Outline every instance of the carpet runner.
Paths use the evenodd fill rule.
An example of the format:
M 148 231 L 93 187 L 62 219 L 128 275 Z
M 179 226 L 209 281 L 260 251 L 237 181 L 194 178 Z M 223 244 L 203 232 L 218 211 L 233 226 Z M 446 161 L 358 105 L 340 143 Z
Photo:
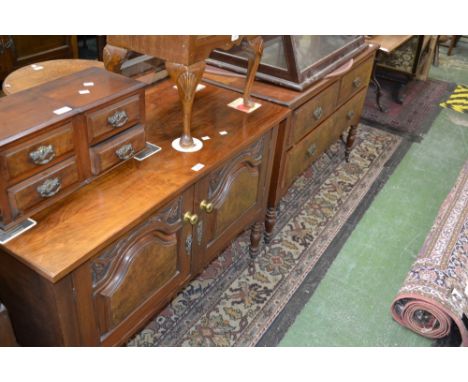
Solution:
M 298 288 L 350 216 L 355 210 L 383 169 L 385 164 L 402 142 L 402 138 L 390 133 L 360 124 L 354 148 L 351 153 L 349 164 L 344 161 L 344 146 L 341 141 L 336 143 L 298 178 L 278 206 L 278 217 L 272 242 L 264 248 L 256 259 L 254 269 L 248 265 L 249 232 L 245 232 L 194 280 L 158 315 L 139 333 L 128 342 L 127 346 L 255 346 Z

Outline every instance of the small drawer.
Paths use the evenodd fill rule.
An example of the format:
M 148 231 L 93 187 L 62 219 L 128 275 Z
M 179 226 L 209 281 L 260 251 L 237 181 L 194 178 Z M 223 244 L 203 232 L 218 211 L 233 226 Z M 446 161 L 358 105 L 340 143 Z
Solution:
M 6 150 L 0 154 L 2 166 L 5 170 L 6 179 L 13 179 L 28 173 L 36 173 L 43 170 L 51 165 L 60 161 L 74 150 L 74 135 L 72 122 L 69 123 L 21 144 Z
M 22 213 L 43 201 L 56 197 L 69 187 L 79 182 L 79 177 L 75 158 L 72 157 L 14 186 L 8 189 L 8 197 L 13 210 L 15 214 Z
M 299 140 L 316 126 L 321 123 L 335 110 L 339 89 L 339 80 L 329 87 L 303 105 L 295 111 L 294 115 L 293 130 L 292 128 L 293 139 L 288 142 L 297 143 Z
M 141 120 L 141 116 L 142 100 L 138 94 L 91 113 L 86 115 L 90 143 L 94 144 L 120 132 L 140 122 Z
M 282 188 L 288 188 L 294 179 L 304 171 L 335 141 L 339 138 L 340 134 L 334 121 L 334 115 L 307 135 L 304 139 L 287 152 L 286 157 Z
M 360 118 L 366 95 L 366 90 L 364 89 L 359 93 L 357 94 L 340 108 L 335 115 L 335 122 L 339 130 L 342 131 L 351 125 L 355 125 L 359 123 Z
M 146 144 L 144 127 L 139 125 L 111 138 L 104 142 L 95 146 L 90 149 L 91 167 L 93 175 L 97 175 L 115 165 L 133 157 L 133 155 L 144 149 Z
M 341 104 L 347 101 L 351 96 L 364 88 L 366 88 L 368 84 L 371 75 L 373 63 L 373 58 L 366 61 L 353 69 L 342 78 L 338 103 Z

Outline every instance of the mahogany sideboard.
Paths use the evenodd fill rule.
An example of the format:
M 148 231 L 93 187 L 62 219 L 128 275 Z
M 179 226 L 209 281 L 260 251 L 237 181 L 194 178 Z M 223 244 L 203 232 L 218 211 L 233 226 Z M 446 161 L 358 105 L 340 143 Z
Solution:
M 194 136 L 204 140 L 203 150 L 193 153 L 180 153 L 171 148 L 171 141 L 180 134 L 181 107 L 177 91 L 168 79 L 146 89 L 146 139 L 163 149 L 141 162 L 131 159 L 32 217 L 39 223 L 35 227 L 0 247 L 0 299 L 8 309 L 19 345 L 91 346 L 123 344 L 128 339 L 175 296 L 179 290 L 211 261 L 241 232 L 252 226 L 250 255 L 255 256 L 259 250 L 273 163 L 273 156 L 278 130 L 283 136 L 290 110 L 265 101 L 256 112 L 245 114 L 226 105 L 238 96 L 234 92 L 210 85 L 198 92 L 194 102 L 192 131 Z
M 277 205 L 295 179 L 306 169 L 333 143 L 349 128 L 346 143 L 346 157 L 347 161 L 356 135 L 356 129 L 358 125 L 372 71 L 376 51 L 379 46 L 371 44 L 361 53 L 352 60 L 306 90 L 301 92 L 259 81 L 255 81 L 252 88 L 252 96 L 287 107 L 292 111 L 284 129 L 279 134 L 276 147 L 272 181 L 269 194 L 265 240 L 269 242 L 275 223 Z M 234 73 L 212 67 L 208 67 L 202 80 L 207 83 L 238 92 L 242 91 L 243 77 Z

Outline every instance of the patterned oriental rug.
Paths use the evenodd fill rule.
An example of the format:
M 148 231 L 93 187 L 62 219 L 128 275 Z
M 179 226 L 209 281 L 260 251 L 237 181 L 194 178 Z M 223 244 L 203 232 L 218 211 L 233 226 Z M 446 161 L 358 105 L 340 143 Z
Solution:
M 386 112 L 382 112 L 377 108 L 374 86 L 370 86 L 366 97 L 365 104 L 361 119 L 364 123 L 390 131 L 408 138 L 414 141 L 420 141 L 422 137 L 429 129 L 435 119 L 441 110 L 440 103 L 447 100 L 456 86 L 455 84 L 437 80 L 429 79 L 425 81 L 415 80 L 410 81 L 406 86 L 404 90 L 405 98 L 403 104 L 399 104 L 394 101 L 392 97 L 392 88 L 396 85 L 391 82 L 383 80 L 379 81 L 382 86 L 381 104 L 387 109 Z
M 402 142 L 402 138 L 384 131 L 361 125 L 348 164 L 344 160 L 344 146 L 341 141 L 336 143 L 297 179 L 278 207 L 278 217 L 272 242 L 262 250 L 256 259 L 253 267 L 249 267 L 248 256 L 249 232 L 242 234 L 197 278 L 188 285 L 170 304 L 126 345 L 131 346 L 255 346 L 287 303 L 358 205 L 384 168 L 385 164 Z
M 454 323 L 460 332 L 463 347 L 468 345 L 468 221 L 468 160 L 461 171 L 456 183 L 442 205 L 431 230 L 425 241 L 417 259 L 413 265 L 404 283 L 392 305 L 392 315 L 397 322 L 419 334 L 434 339 L 442 338 L 448 336 L 451 332 Z

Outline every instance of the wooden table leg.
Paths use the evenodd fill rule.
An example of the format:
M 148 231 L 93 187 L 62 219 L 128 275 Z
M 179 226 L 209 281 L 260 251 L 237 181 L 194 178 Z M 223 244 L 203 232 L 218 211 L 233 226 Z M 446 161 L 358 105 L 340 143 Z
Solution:
M 273 235 L 273 228 L 275 227 L 276 221 L 276 208 L 274 207 L 268 207 L 265 220 L 265 243 L 268 244 L 270 243 L 272 235 Z
M 188 66 L 186 65 L 170 62 L 166 62 L 166 68 L 172 80 L 176 84 L 183 109 L 183 132 L 180 141 L 180 146 L 184 148 L 189 148 L 195 146 L 191 134 L 191 126 L 192 108 L 197 86 L 199 84 L 205 68 L 205 62 L 202 61 Z
M 269 207 L 267 210 L 265 222 L 265 231 L 264 240 L 266 244 L 270 243 L 273 231 L 273 229 L 276 223 L 276 208 L 274 207 Z
M 246 77 L 246 82 L 244 88 L 243 96 L 243 100 L 244 106 L 249 107 L 249 108 L 254 106 L 254 102 L 252 100 L 250 95 L 252 87 L 263 52 L 264 43 L 262 38 L 259 35 L 251 40 L 249 38 L 247 41 L 250 47 L 246 51 L 248 54 L 248 69 Z
M 257 222 L 252 225 L 251 230 L 250 242 L 249 252 L 251 259 L 253 259 L 257 257 L 259 252 L 260 252 L 260 244 L 262 236 L 263 226 L 262 222 Z
M 121 67 L 123 63 L 127 59 L 129 52 L 127 49 L 122 48 L 107 44 L 103 50 L 103 58 L 105 69 L 112 72 L 121 74 Z
M 357 131 L 357 124 L 353 125 L 351 125 L 349 131 L 346 144 L 345 155 L 346 162 L 349 162 L 349 156 L 351 151 L 356 137 Z
M 384 114 L 387 110 L 382 106 L 381 101 L 381 94 L 382 92 L 381 85 L 377 78 L 376 73 L 376 64 L 374 61 L 374 65 L 372 71 L 371 82 L 375 85 L 376 102 L 378 109 L 379 107 L 380 112 L 384 112 Z

